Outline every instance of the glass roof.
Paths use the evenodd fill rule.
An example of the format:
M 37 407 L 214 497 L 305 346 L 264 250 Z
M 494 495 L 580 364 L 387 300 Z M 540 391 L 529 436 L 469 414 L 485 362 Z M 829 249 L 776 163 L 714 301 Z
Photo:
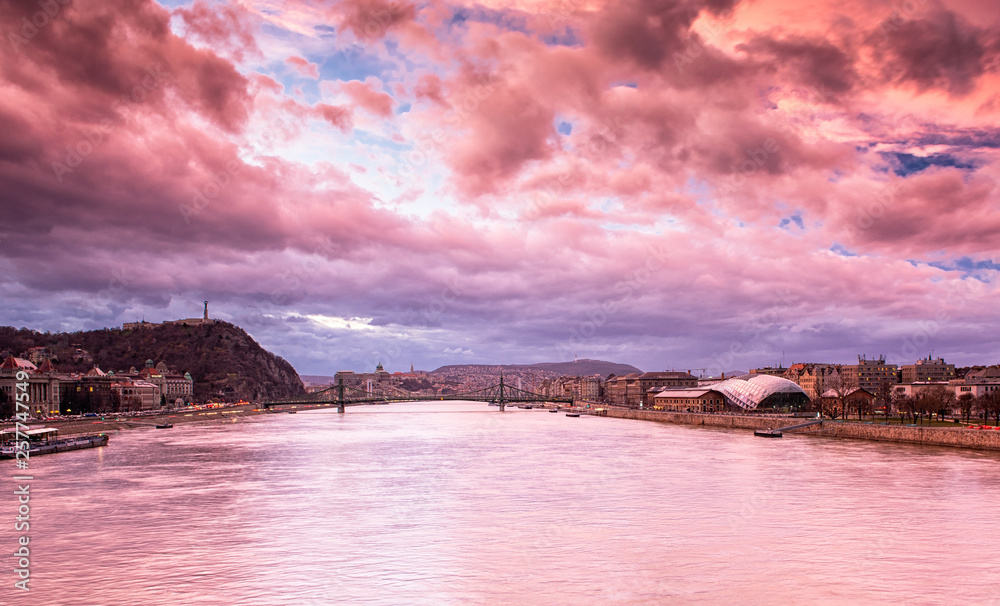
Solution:
M 745 375 L 741 377 L 726 380 L 714 385 L 712 388 L 724 394 L 730 403 L 747 410 L 753 410 L 766 398 L 776 393 L 805 393 L 800 386 L 789 380 L 769 375 Z

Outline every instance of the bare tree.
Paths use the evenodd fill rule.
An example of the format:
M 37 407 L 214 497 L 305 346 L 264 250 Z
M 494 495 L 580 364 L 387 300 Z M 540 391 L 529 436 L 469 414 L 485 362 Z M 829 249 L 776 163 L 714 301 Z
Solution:
M 877 402 L 884 407 L 884 411 L 885 421 L 888 423 L 894 398 L 894 382 L 888 380 L 884 380 L 879 383 L 877 394 Z
M 924 407 L 928 414 L 929 420 L 932 415 L 937 414 L 940 420 L 946 414 L 950 414 L 954 408 L 956 403 L 956 398 L 954 392 L 941 385 L 935 385 L 921 390 L 921 397 L 925 400 Z
M 874 414 L 873 400 L 865 394 L 859 393 L 859 390 L 855 389 L 852 393 L 852 396 L 848 396 L 848 399 L 852 401 L 854 408 L 858 414 L 858 420 L 861 421 L 863 415 L 870 412 Z
M 917 399 L 909 394 L 900 398 L 897 402 L 900 415 L 900 422 L 902 425 L 905 421 L 905 415 L 909 414 L 912 420 L 916 423 Z
M 857 382 L 855 378 L 842 373 L 839 373 L 827 382 L 827 386 L 836 394 L 841 414 L 845 420 L 847 417 L 847 406 L 845 400 L 846 396 L 853 392 L 857 387 Z M 836 418 L 835 414 L 832 418 Z
M 822 395 L 823 394 L 819 393 L 811 399 L 811 403 L 812 407 L 815 411 L 819 412 L 821 416 L 825 413 L 824 408 Z
M 976 401 L 977 407 L 983 414 L 984 420 L 984 424 L 988 424 L 991 416 L 994 417 L 996 426 L 1000 426 L 1000 391 L 989 391 L 979 396 Z
M 828 396 L 820 396 L 818 399 L 818 403 L 820 407 L 821 414 L 832 419 L 837 419 L 842 411 L 841 400 L 835 394 Z
M 967 393 L 957 398 L 957 403 L 960 409 L 961 415 L 965 423 L 969 423 L 972 412 L 975 405 L 975 399 L 971 394 Z
M 954 407 L 955 397 L 953 392 L 940 385 L 922 388 L 915 396 L 916 404 L 916 410 L 920 416 L 921 422 L 925 413 L 928 418 L 929 423 L 936 414 L 940 418 L 944 411 Z

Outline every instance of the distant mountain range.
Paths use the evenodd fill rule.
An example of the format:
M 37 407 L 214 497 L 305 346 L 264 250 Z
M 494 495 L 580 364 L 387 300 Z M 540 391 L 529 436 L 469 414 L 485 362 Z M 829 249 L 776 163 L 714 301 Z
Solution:
M 459 365 L 446 365 L 434 370 L 430 374 L 441 375 L 445 374 L 508 371 L 541 371 L 558 375 L 579 376 L 599 375 L 606 378 L 610 373 L 619 376 L 634 373 L 641 373 L 642 371 L 634 366 L 605 361 L 586 359 L 581 359 L 575 361 L 526 364 L 490 365 L 475 364 Z
M 630 365 L 597 360 L 583 359 L 571 362 L 561 362 L 526 364 L 490 365 L 479 364 L 451 365 L 442 366 L 429 373 L 438 376 L 472 375 L 484 373 L 495 374 L 500 372 L 529 371 L 541 371 L 548 376 L 586 376 L 599 375 L 605 378 L 610 374 L 621 375 L 633 373 L 642 373 L 640 369 Z M 330 385 L 334 383 L 334 377 L 326 375 L 300 375 L 303 382 L 307 387 L 314 386 Z

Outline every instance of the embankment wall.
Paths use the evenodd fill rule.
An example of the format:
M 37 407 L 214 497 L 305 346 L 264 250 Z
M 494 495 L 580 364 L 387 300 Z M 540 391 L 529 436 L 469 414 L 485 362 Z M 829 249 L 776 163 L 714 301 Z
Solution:
M 796 430 L 797 433 L 839 438 L 956 447 L 989 450 L 1000 450 L 1000 430 L 973 430 L 962 427 L 930 427 L 872 424 L 826 420 L 823 424 Z M 669 423 L 753 430 L 760 429 L 775 429 L 808 420 L 803 418 L 705 414 L 642 410 L 608 407 L 607 416 L 611 417 Z

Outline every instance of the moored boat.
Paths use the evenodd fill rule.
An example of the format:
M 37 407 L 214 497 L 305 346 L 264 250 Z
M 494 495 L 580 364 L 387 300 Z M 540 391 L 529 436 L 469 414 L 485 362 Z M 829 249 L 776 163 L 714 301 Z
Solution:
M 110 437 L 105 434 L 77 436 L 62 438 L 56 438 L 58 430 L 54 428 L 37 428 L 23 431 L 19 433 L 14 429 L 7 429 L 0 432 L 0 459 L 16 458 L 19 452 L 26 452 L 28 457 L 80 449 L 106 446 Z

